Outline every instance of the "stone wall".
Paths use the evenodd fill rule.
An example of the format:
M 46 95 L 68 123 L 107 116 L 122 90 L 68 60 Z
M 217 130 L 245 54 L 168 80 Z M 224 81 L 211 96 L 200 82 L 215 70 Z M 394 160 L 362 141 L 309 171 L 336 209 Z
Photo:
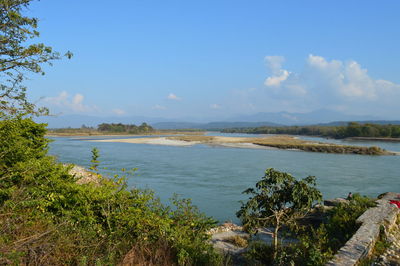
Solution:
M 390 230 L 392 226 L 396 223 L 397 216 L 400 212 L 398 208 L 394 205 L 389 203 L 389 200 L 398 199 L 399 193 L 388 192 L 380 196 L 377 202 L 377 206 L 369 209 L 357 219 L 357 222 L 361 224 L 361 226 L 353 236 L 338 252 L 331 261 L 330 261 L 325 265 L 332 266 L 334 265 L 339 266 L 350 266 L 357 265 L 359 261 L 367 257 L 373 250 L 373 248 L 379 236 L 381 224 L 384 226 L 386 231 Z

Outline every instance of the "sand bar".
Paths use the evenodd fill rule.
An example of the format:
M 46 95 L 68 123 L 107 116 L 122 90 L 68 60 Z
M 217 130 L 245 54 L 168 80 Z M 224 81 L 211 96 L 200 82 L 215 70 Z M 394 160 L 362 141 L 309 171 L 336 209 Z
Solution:
M 165 137 L 157 137 L 151 138 L 153 137 L 148 137 L 146 138 L 139 138 L 119 139 L 110 139 L 92 140 L 88 140 L 86 141 L 95 142 L 112 142 L 123 143 L 144 144 L 157 145 L 176 146 L 191 146 L 199 143 L 195 141 L 191 142 L 169 139 Z

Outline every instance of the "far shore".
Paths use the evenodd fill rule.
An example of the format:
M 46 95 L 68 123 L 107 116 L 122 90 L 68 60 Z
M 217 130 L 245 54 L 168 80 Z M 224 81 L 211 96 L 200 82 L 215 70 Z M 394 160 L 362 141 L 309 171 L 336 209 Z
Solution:
M 125 132 L 121 133 L 111 132 L 110 133 L 97 131 L 83 132 L 57 132 L 49 131 L 46 135 L 46 137 L 127 137 L 137 136 L 139 137 L 144 136 L 148 136 L 171 135 L 203 135 L 206 133 L 203 131 L 188 131 L 190 132 L 182 131 L 155 131 L 146 133 L 134 134 L 130 134 Z
M 374 141 L 391 142 L 400 142 L 400 138 L 392 138 L 374 137 L 348 137 L 350 138 L 346 138 L 343 140 L 360 141 Z

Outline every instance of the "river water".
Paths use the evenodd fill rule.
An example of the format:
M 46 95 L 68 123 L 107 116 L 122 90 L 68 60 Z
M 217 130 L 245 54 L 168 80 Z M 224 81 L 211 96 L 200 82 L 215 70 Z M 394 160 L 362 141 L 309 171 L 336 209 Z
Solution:
M 228 221 L 238 222 L 235 214 L 241 205 L 239 201 L 247 198 L 240 193 L 244 190 L 253 186 L 263 175 L 267 168 L 274 168 L 278 170 L 288 172 L 298 178 L 303 178 L 309 175 L 316 176 L 318 188 L 322 191 L 324 198 L 345 197 L 349 192 L 372 196 L 389 191 L 400 192 L 400 156 L 380 156 L 329 154 L 281 150 L 232 148 L 222 147 L 212 147 L 205 145 L 197 145 L 185 147 L 122 143 L 90 142 L 75 138 L 52 137 L 53 141 L 50 145 L 50 154 L 55 155 L 62 163 L 73 163 L 86 167 L 90 167 L 91 153 L 91 148 L 96 147 L 100 150 L 101 172 L 108 175 L 122 174 L 121 169 L 139 168 L 128 181 L 129 186 L 154 190 L 157 196 L 166 204 L 175 192 L 185 198 L 191 198 L 194 204 L 203 212 L 221 222 Z M 400 152 L 400 143 L 329 140 L 340 144 L 357 145 L 379 146 L 388 150 Z M 252 135 L 208 133 L 210 135 L 260 137 L 260 135 Z M 327 141 L 321 138 L 304 137 L 311 140 Z

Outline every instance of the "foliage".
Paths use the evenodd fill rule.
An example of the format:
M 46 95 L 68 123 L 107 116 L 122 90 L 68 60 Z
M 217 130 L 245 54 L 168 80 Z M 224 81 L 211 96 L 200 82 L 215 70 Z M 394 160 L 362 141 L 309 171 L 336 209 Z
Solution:
M 29 119 L 0 120 L 0 181 L 0 263 L 23 264 L 29 263 L 38 265 L 47 264 L 116 264 L 122 262 L 128 254 L 135 254 L 144 261 L 138 262 L 144 264 L 156 255 L 175 264 L 186 265 L 212 265 L 220 263 L 220 258 L 213 250 L 211 245 L 207 241 L 209 237 L 205 232 L 216 223 L 202 214 L 187 200 L 173 198 L 171 207 L 163 206 L 152 192 L 135 189 L 128 190 L 125 178 L 116 176 L 111 179 L 103 177 L 98 183 L 77 184 L 75 178 L 67 173 L 69 169 L 58 163 L 46 154 L 48 141 L 44 138 L 45 130 L 44 125 L 38 124 Z
M 133 125 L 135 124 L 130 125 L 126 125 L 121 123 L 116 124 L 114 123 L 109 124 L 107 123 L 103 123 L 99 125 L 98 126 L 98 130 L 101 132 L 113 132 L 122 133 L 122 132 L 126 133 L 135 134 L 142 133 L 146 133 L 154 131 L 154 129 L 149 125 L 145 123 L 143 123 L 139 126 Z
M 32 0 L 0 0 L 0 77 L 1 81 L 0 90 L 0 117 L 4 117 L 8 115 L 23 115 L 35 113 L 46 113 L 46 109 L 35 110 L 35 105 L 27 100 L 26 95 L 26 87 L 20 84 L 25 78 L 26 72 L 45 74 L 41 66 L 44 62 L 51 65 L 52 61 L 61 58 L 60 54 L 53 51 L 51 47 L 47 46 L 42 43 L 34 43 L 34 39 L 40 36 L 37 30 L 38 19 L 25 16 L 23 12 L 29 5 Z M 73 55 L 69 52 L 65 55 L 69 58 Z
M 322 223 L 301 225 L 299 218 L 304 217 L 304 211 L 310 208 L 313 201 L 321 199 L 321 194 L 315 188 L 315 177 L 307 178 L 297 182 L 291 175 L 268 169 L 262 180 L 257 183 L 256 190 L 250 189 L 244 192 L 249 192 L 253 195 L 238 213 L 245 225 L 251 228 L 266 226 L 282 227 L 284 225 L 295 233 L 296 242 L 284 244 L 274 241 L 273 246 L 262 242 L 250 242 L 248 251 L 245 255 L 248 261 L 255 264 L 260 263 L 264 265 L 324 265 L 351 237 L 355 233 L 359 226 L 356 222 L 357 218 L 369 208 L 376 205 L 373 199 L 356 194 L 347 202 L 342 203 L 325 212 L 325 219 Z M 279 214 L 279 210 L 284 210 L 287 214 L 280 222 L 275 215 Z M 296 199 L 291 199 L 293 194 L 300 198 L 300 205 Z M 299 215 L 295 215 L 294 207 L 300 211 Z M 302 184 L 296 190 L 294 184 Z M 276 241 L 278 235 L 276 231 L 274 236 Z M 308 191 L 310 192 L 301 192 L 301 190 Z
M 300 242 L 296 247 L 297 252 L 296 257 L 299 265 L 323 265 L 351 238 L 354 233 L 358 230 L 359 226 L 356 222 L 357 218 L 369 208 L 373 207 L 376 205 L 373 199 L 360 195 L 356 193 L 348 202 L 341 203 L 329 211 L 328 210 L 326 221 L 316 228 L 305 228 L 300 234 Z
M 116 176 L 112 178 L 100 177 L 98 183 L 77 184 L 75 177 L 69 174 L 70 169 L 56 162 L 54 158 L 47 155 L 48 141 L 44 136 L 46 132 L 45 125 L 36 123 L 29 119 L 23 119 L 26 115 L 45 114 L 47 109 L 38 109 L 26 99 L 26 88 L 22 85 L 27 73 L 43 73 L 42 64 L 61 58 L 60 54 L 53 51 L 51 47 L 34 41 L 39 35 L 37 28 L 38 20 L 23 15 L 23 11 L 27 9 L 32 0 L 0 0 L 0 79 L 0 187 L 0 264 L 28 265 L 113 265 L 125 261 L 133 263 L 128 254 L 135 255 L 135 263 L 141 265 L 158 262 L 152 258 L 158 258 L 164 263 L 187 265 L 212 265 L 220 263 L 220 258 L 213 250 L 206 232 L 215 222 L 202 214 L 187 200 L 173 199 L 174 208 L 163 206 L 152 192 L 136 189 L 128 190 L 125 178 Z M 138 127 L 126 127 L 130 130 L 136 128 L 141 132 L 151 131 L 151 127 L 144 123 Z M 98 170 L 98 150 L 93 150 L 93 169 Z M 66 57 L 71 57 L 71 53 L 67 53 Z
M 260 181 L 256 183 L 256 188 L 250 188 L 242 192 L 252 195 L 237 213 L 243 224 L 247 229 L 253 232 L 255 228 L 271 226 L 274 227 L 274 242 L 275 252 L 277 252 L 278 244 L 279 230 L 284 226 L 292 227 L 296 225 L 296 220 L 305 215 L 311 208 L 314 202 L 322 199 L 321 192 L 315 188 L 315 177 L 309 176 L 299 181 L 288 173 L 280 172 L 271 168 L 266 170 L 265 174 Z
M 223 132 L 230 133 L 238 133 L 261 134 L 278 134 L 301 135 L 316 136 L 329 137 L 339 139 L 354 137 L 396 138 L 400 138 L 400 125 L 393 125 L 389 124 L 385 125 L 369 123 L 363 124 L 355 122 L 351 122 L 344 126 L 298 126 L 276 127 L 267 127 L 245 128 L 224 129 Z
M 92 165 L 91 165 L 90 169 L 96 172 L 98 171 L 99 161 L 98 162 L 99 154 L 99 150 L 95 147 L 94 147 L 91 152 L 92 153 L 92 157 L 91 161 Z
M 326 227 L 327 235 L 329 240 L 328 244 L 332 249 L 337 250 L 355 233 L 359 226 L 355 220 L 369 208 L 374 207 L 376 204 L 373 199 L 366 197 L 356 193 L 352 197 L 347 203 L 342 203 L 336 207 L 331 210 L 328 214 L 328 222 L 325 227 Z

